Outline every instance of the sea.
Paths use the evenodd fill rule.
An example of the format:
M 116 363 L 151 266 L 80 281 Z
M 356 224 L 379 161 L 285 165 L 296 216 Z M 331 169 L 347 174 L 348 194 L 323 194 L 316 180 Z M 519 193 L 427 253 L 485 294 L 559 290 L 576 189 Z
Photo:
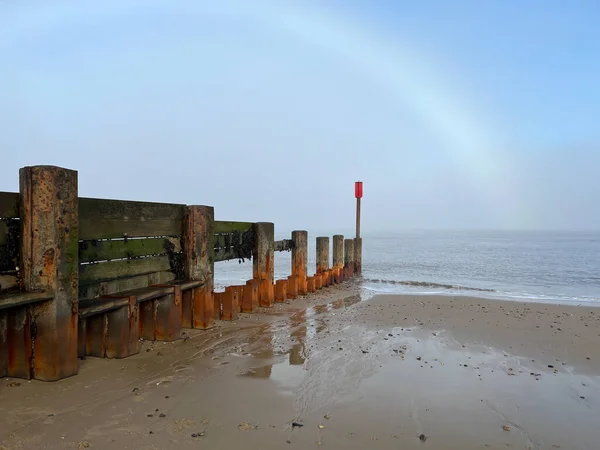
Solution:
M 363 234 L 363 274 L 357 281 L 366 292 L 388 294 L 426 294 L 461 295 L 551 303 L 600 305 L 600 232 L 480 231 L 404 231 L 399 233 Z M 252 277 L 252 262 L 227 261 L 215 263 L 215 288 L 220 289 L 231 284 L 238 284 Z M 276 252 L 275 257 L 275 279 L 288 277 L 291 270 L 291 252 Z M 315 238 L 309 235 L 309 275 L 315 272 Z M 283 239 L 285 235 L 277 235 L 275 239 Z

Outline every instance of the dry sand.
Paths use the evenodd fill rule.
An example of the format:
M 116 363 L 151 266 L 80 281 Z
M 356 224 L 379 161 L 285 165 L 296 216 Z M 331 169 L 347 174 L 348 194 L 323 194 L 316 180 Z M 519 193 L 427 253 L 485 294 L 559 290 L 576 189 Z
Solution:
M 299 300 L 206 331 L 186 330 L 186 339 L 172 343 L 145 343 L 141 354 L 122 360 L 88 359 L 82 362 L 79 376 L 53 383 L 7 379 L 0 381 L 0 449 L 275 449 L 302 449 L 319 447 L 335 449 L 556 449 L 600 449 L 600 309 L 448 296 L 381 296 L 362 300 L 358 285 L 349 285 Z

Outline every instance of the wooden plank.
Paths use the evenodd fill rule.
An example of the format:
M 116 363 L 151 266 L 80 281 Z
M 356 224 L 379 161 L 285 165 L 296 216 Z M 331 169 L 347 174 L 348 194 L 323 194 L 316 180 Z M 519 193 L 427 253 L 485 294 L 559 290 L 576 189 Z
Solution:
M 236 256 L 232 250 L 228 251 L 221 250 L 221 251 L 215 253 L 214 262 L 219 262 L 231 260 L 235 260 L 240 259 Z
M 294 245 L 293 241 L 290 239 L 282 239 L 284 240 L 275 241 L 274 244 L 274 251 L 289 251 L 293 249 Z
M 167 283 L 175 279 L 175 274 L 169 271 L 163 271 L 150 274 L 102 282 L 79 286 L 79 300 L 91 299 L 105 295 L 114 294 L 125 291 L 142 288 L 155 284 Z
M 221 221 L 214 221 L 214 233 L 230 233 L 234 231 L 244 232 L 250 230 L 252 227 L 253 223 L 247 222 L 222 221 Z
M 80 265 L 79 272 L 79 284 L 84 286 L 90 284 L 141 275 L 146 275 L 163 271 L 170 270 L 169 256 L 159 256 L 157 257 L 149 257 L 137 259 L 125 260 L 106 262 L 96 264 Z
M 1 274 L 0 272 L 0 292 L 3 292 L 11 289 L 15 289 L 18 285 L 18 279 L 16 273 L 14 274 Z
M 184 205 L 99 199 L 79 198 L 79 239 L 84 240 L 115 238 L 126 236 L 131 237 L 160 236 L 174 236 L 182 234 L 182 227 L 184 211 Z
M 84 300 L 79 302 L 79 317 L 81 319 L 109 311 L 129 305 L 129 298 L 109 298 L 105 297 L 91 300 Z
M 79 243 L 79 262 L 82 263 L 127 258 L 133 258 L 141 256 L 154 255 L 163 255 L 173 251 L 177 253 L 181 251 L 181 246 L 180 239 L 175 236 L 170 238 L 156 238 L 117 240 L 93 241 L 84 241 Z
M 5 192 L 0 192 L 0 218 L 19 218 L 19 193 Z
M 55 296 L 51 293 L 45 292 L 19 292 L 15 293 L 4 294 L 0 295 L 0 310 L 5 309 L 16 307 L 29 304 L 48 300 L 52 300 Z

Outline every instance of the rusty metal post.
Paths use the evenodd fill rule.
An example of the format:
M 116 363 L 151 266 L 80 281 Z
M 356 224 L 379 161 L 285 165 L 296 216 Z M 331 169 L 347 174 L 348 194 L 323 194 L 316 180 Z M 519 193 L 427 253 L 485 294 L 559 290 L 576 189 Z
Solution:
M 205 329 L 214 326 L 213 311 L 214 305 L 212 295 L 214 280 L 214 208 L 210 206 L 196 206 L 186 206 L 183 229 L 183 247 L 184 275 L 187 280 L 203 281 L 203 286 L 193 289 L 192 293 L 184 296 L 183 311 L 191 311 L 192 316 L 191 325 L 195 328 Z M 191 305 L 185 304 L 190 301 Z M 184 319 L 185 324 L 189 322 Z
M 354 273 L 354 239 L 345 239 L 344 244 L 345 249 L 344 254 L 344 268 L 346 273 L 346 277 L 352 277 Z
M 213 319 L 218 320 L 222 319 L 221 318 L 222 312 L 222 294 L 224 293 L 217 293 L 213 292 L 212 294 L 213 304 Z
M 41 290 L 54 293 L 54 299 L 31 307 L 32 326 L 35 331 L 32 341 L 31 371 L 34 378 L 47 381 L 58 380 L 78 373 L 77 347 L 78 321 L 78 272 L 79 268 L 78 249 L 78 179 L 76 171 L 52 166 L 23 167 L 20 171 L 21 237 L 21 266 L 22 286 L 27 291 Z
M 0 377 L 4 377 L 8 375 L 8 351 L 7 328 L 7 316 L 6 311 L 0 311 Z
M 316 242 L 316 271 L 318 274 L 325 273 L 329 268 L 329 237 L 317 237 Z M 325 283 L 322 284 L 325 285 Z
M 321 274 L 315 274 L 314 276 L 315 284 L 315 288 L 316 290 L 320 290 L 323 286 L 322 281 L 323 278 Z
M 274 297 L 274 291 L 273 287 L 274 281 L 274 224 L 265 222 L 254 223 L 255 241 L 253 252 L 253 278 L 260 280 L 260 305 L 264 307 L 269 307 L 273 305 Z
M 308 241 L 308 232 L 306 231 L 296 230 L 292 232 L 292 240 L 293 244 L 292 253 L 292 265 L 291 274 L 298 277 L 298 295 L 306 295 L 308 291 L 307 284 Z
M 333 265 L 335 278 L 334 282 L 339 283 L 343 281 L 343 275 L 340 270 L 344 267 L 344 235 L 333 235 Z
M 354 275 L 360 275 L 362 271 L 362 238 L 355 238 L 354 243 Z

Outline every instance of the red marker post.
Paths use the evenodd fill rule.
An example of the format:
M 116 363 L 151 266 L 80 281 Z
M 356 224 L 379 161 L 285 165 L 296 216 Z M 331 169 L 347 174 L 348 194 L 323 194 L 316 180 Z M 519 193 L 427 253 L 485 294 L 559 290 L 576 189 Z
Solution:
M 354 274 L 360 275 L 362 267 L 362 240 L 360 237 L 360 226 L 361 204 L 361 199 L 363 196 L 363 184 L 360 180 L 355 183 L 355 197 L 357 201 L 356 218 L 356 237 L 354 243 Z

